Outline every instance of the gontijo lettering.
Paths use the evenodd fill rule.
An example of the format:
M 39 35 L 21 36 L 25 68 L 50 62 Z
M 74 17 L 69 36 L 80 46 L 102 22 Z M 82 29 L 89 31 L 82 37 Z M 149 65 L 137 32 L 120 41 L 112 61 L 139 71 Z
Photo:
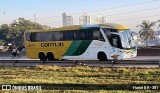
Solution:
M 41 47 L 55 47 L 64 46 L 64 43 L 62 42 L 58 42 L 60 43 L 41 43 Z

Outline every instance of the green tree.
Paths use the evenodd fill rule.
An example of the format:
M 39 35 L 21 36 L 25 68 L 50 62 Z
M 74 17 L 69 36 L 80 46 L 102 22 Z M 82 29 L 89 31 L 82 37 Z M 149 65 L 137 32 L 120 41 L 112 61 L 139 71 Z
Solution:
M 148 40 L 150 39 L 154 39 L 155 37 L 154 36 L 154 32 L 152 28 L 156 23 L 157 22 L 151 22 L 144 20 L 141 24 L 136 27 L 140 27 L 141 29 L 139 32 L 140 37 L 146 41 L 146 46 L 148 46 Z
M 0 39 L 1 43 L 3 41 L 5 43 L 13 43 L 17 46 L 22 46 L 23 44 L 23 35 L 25 31 L 30 30 L 46 29 L 50 29 L 51 28 L 45 25 L 41 25 L 37 23 L 33 22 L 32 22 L 29 20 L 27 20 L 23 18 L 19 18 L 18 20 L 14 20 L 13 23 L 12 23 L 9 25 L 5 24 L 1 25 L 0 30 Z
M 10 33 L 9 35 L 10 28 L 7 24 L 3 24 L 2 26 L 1 24 L 0 31 L 0 37 L 1 43 L 7 43 L 8 42 L 10 38 Z

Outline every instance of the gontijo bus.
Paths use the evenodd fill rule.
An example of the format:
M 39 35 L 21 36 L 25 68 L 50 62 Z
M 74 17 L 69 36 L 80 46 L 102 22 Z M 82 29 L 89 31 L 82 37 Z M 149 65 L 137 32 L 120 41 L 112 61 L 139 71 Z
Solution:
M 135 57 L 137 54 L 137 49 L 134 43 L 134 41 L 131 33 L 128 27 L 127 26 L 119 25 L 120 24 L 106 23 L 108 24 L 88 25 L 77 25 L 65 27 L 57 28 L 50 30 L 26 31 L 24 35 L 24 41 L 26 50 L 26 54 L 27 58 L 37 59 L 44 60 L 65 59 L 70 59 L 79 60 L 83 59 L 87 60 L 112 60 L 114 55 L 117 55 L 119 60 L 127 58 Z

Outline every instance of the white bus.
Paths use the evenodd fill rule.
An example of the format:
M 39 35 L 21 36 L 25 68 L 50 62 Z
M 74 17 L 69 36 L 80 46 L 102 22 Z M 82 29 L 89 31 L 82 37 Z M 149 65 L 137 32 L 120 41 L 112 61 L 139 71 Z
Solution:
M 53 30 L 46 30 L 30 31 L 26 31 L 24 35 L 25 44 L 26 50 L 26 56 L 29 58 L 44 60 L 65 59 L 72 60 L 70 59 L 77 60 L 111 60 L 115 59 L 112 57 L 117 56 L 118 61 L 127 58 L 135 57 L 137 54 L 137 49 L 134 42 L 132 35 L 128 27 L 127 26 L 119 25 L 120 24 L 107 23 L 107 24 L 87 25 L 78 25 L 66 27 L 51 29 Z

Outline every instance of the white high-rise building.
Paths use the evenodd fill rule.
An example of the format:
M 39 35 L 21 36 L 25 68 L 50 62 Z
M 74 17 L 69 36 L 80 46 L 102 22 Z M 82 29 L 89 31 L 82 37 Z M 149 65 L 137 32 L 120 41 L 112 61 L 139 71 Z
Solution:
M 105 16 L 99 15 L 98 14 L 98 18 L 95 18 L 95 24 L 103 24 L 107 22 L 107 20 Z
M 99 24 L 103 24 L 107 22 L 106 17 L 101 15 L 100 15 L 99 14 L 98 19 Z
M 62 13 L 63 26 L 63 27 L 68 26 L 74 25 L 73 24 L 73 17 L 71 16 L 67 16 L 66 13 Z
M 79 23 L 80 25 L 91 24 L 91 16 L 88 16 L 85 12 L 83 15 L 79 17 Z

